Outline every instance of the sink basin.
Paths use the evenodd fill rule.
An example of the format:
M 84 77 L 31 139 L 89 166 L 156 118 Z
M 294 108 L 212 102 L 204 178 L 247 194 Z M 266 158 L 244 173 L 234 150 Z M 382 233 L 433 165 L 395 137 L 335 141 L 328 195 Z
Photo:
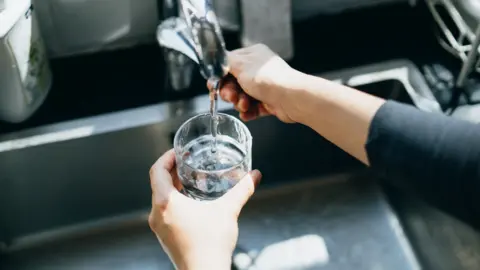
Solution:
M 358 269 L 386 269 L 399 270 L 418 269 L 418 263 L 395 215 L 386 201 L 381 191 L 369 178 L 368 173 L 359 172 L 348 174 L 335 174 L 325 178 L 299 179 L 297 183 L 261 190 L 243 210 L 240 220 L 239 248 L 249 251 L 259 269 L 282 269 L 277 267 L 279 260 L 275 251 L 271 251 L 274 247 L 296 239 L 319 238 L 321 245 L 317 247 L 315 260 L 304 258 L 299 253 L 293 269 L 350 269 L 354 266 Z M 112 227 L 91 227 L 58 240 L 40 243 L 14 251 L 6 255 L 3 269 L 93 269 L 97 268 L 120 269 L 173 269 L 154 236 L 150 231 L 146 222 L 146 215 L 139 215 L 136 220 L 124 221 Z M 304 248 L 311 248 L 310 244 Z
M 150 201 L 148 170 L 161 153 L 172 147 L 172 135 L 182 122 L 194 114 L 204 112 L 207 108 L 208 96 L 202 96 L 191 100 L 150 106 L 51 125 L 0 136 L 0 239 L 2 243 L 0 269 L 87 269 L 95 267 L 118 269 L 169 269 L 170 263 L 146 224 Z M 383 190 L 376 183 L 376 178 L 359 162 L 305 126 L 281 123 L 271 116 L 247 124 L 253 136 L 253 167 L 261 170 L 264 175 L 262 185 L 241 216 L 239 246 L 253 256 L 262 269 L 271 269 L 273 247 L 288 246 L 291 239 L 312 239 L 324 245 L 319 250 L 314 264 L 298 255 L 293 269 L 421 269 L 417 253 L 404 233 L 405 225 L 392 208 Z M 417 69 L 408 61 L 395 61 L 320 75 L 384 98 L 398 100 L 434 113 L 441 110 Z M 222 102 L 219 107 L 224 112 L 234 114 L 231 105 Z

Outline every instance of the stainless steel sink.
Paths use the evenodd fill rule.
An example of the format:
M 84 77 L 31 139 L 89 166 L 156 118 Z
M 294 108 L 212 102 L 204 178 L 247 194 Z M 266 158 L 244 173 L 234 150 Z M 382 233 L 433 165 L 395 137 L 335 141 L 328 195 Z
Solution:
M 150 201 L 148 170 L 159 155 L 172 146 L 172 136 L 180 124 L 191 115 L 206 111 L 208 96 L 202 96 L 192 100 L 146 107 L 57 124 L 0 136 L 0 238 L 3 242 L 0 269 L 169 269 L 171 265 L 145 223 Z M 263 185 L 241 215 L 239 246 L 256 259 L 260 269 L 270 269 L 277 259 L 272 258 L 272 246 L 287 245 L 289 240 L 307 237 L 319 238 L 324 245 L 318 251 L 316 264 L 306 263 L 299 254 L 292 254 L 297 260 L 294 269 L 420 269 L 425 260 L 412 244 L 411 239 L 419 243 L 421 239 L 404 235 L 404 228 L 413 228 L 393 211 L 385 193 L 376 182 L 376 177 L 361 164 L 305 126 L 284 124 L 271 117 L 247 123 L 254 138 L 253 151 L 253 165 L 264 173 Z M 440 108 L 417 69 L 406 60 L 386 63 L 332 73 L 323 76 L 385 98 L 395 99 L 434 113 L 440 112 Z M 229 104 L 221 103 L 220 110 L 234 114 Z
M 279 261 L 278 252 L 271 252 L 272 248 L 299 239 L 319 239 L 321 245 L 307 245 L 306 248 L 317 248 L 314 260 L 301 257 L 305 254 L 296 254 L 295 269 L 350 269 L 354 266 L 358 269 L 419 269 L 416 259 L 394 213 L 392 211 L 379 188 L 370 180 L 368 174 L 359 172 L 350 174 L 335 174 L 325 178 L 317 177 L 271 189 L 260 191 L 244 210 L 240 220 L 240 232 L 239 247 L 248 251 L 255 260 L 258 269 L 281 269 L 274 266 Z M 49 237 L 45 236 L 43 241 L 36 245 L 18 250 L 6 255 L 4 269 L 172 269 L 166 256 L 146 224 L 146 215 L 138 215 L 135 219 L 119 221 L 111 227 L 105 226 L 83 228 L 75 233 L 71 232 L 61 239 L 45 242 Z

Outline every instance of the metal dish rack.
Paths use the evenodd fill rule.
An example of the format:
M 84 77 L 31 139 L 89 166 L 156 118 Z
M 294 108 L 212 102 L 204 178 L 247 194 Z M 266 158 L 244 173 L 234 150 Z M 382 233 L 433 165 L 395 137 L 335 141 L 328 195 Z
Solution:
M 480 73 L 480 59 L 479 55 L 480 49 L 480 21 L 470 20 L 466 20 L 466 16 L 458 6 L 462 4 L 462 0 L 426 0 L 427 5 L 431 12 L 439 28 L 438 38 L 441 46 L 453 55 L 459 58 L 463 62 L 462 67 L 456 81 L 456 87 L 460 88 L 464 87 L 469 74 L 476 72 Z

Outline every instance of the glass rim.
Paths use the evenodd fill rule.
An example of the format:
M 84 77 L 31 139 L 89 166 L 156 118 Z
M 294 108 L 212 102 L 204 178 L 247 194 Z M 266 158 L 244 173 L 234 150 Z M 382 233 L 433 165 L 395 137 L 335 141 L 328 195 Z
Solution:
M 186 163 L 181 164 L 188 167 L 194 171 L 204 173 L 222 173 L 230 171 L 240 166 L 244 162 L 248 155 L 247 153 L 247 149 L 244 149 L 245 155 L 240 162 L 225 169 L 213 170 L 207 170 L 194 168 Z M 175 134 L 174 139 L 173 146 L 175 155 L 180 154 L 177 150 L 177 143 L 179 134 L 181 130 L 185 128 L 186 125 L 201 117 L 209 116 L 211 113 L 202 113 L 194 116 L 185 121 L 178 129 Z M 246 132 L 247 137 L 247 141 L 252 141 L 251 133 L 247 126 L 239 119 L 231 115 L 224 113 L 217 113 L 218 116 L 223 116 L 230 119 L 234 122 L 239 124 Z M 237 140 L 231 138 L 235 141 Z M 231 137 L 232 136 L 226 136 Z

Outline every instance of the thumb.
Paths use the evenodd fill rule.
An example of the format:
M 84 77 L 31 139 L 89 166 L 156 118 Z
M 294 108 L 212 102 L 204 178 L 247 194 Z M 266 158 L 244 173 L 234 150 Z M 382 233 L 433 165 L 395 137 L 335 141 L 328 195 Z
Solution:
M 150 170 L 150 180 L 152 192 L 154 203 L 158 204 L 168 200 L 172 192 L 176 191 L 173 180 L 172 175 L 174 173 L 175 165 L 175 154 L 173 150 L 168 151 L 161 157 L 157 160 Z
M 241 210 L 246 203 L 254 193 L 256 187 L 262 178 L 262 174 L 257 170 L 249 172 L 246 176 L 243 177 L 241 181 L 237 184 L 228 192 L 221 198 L 223 202 L 221 203 L 226 205 L 233 206 L 235 213 L 239 214 Z

